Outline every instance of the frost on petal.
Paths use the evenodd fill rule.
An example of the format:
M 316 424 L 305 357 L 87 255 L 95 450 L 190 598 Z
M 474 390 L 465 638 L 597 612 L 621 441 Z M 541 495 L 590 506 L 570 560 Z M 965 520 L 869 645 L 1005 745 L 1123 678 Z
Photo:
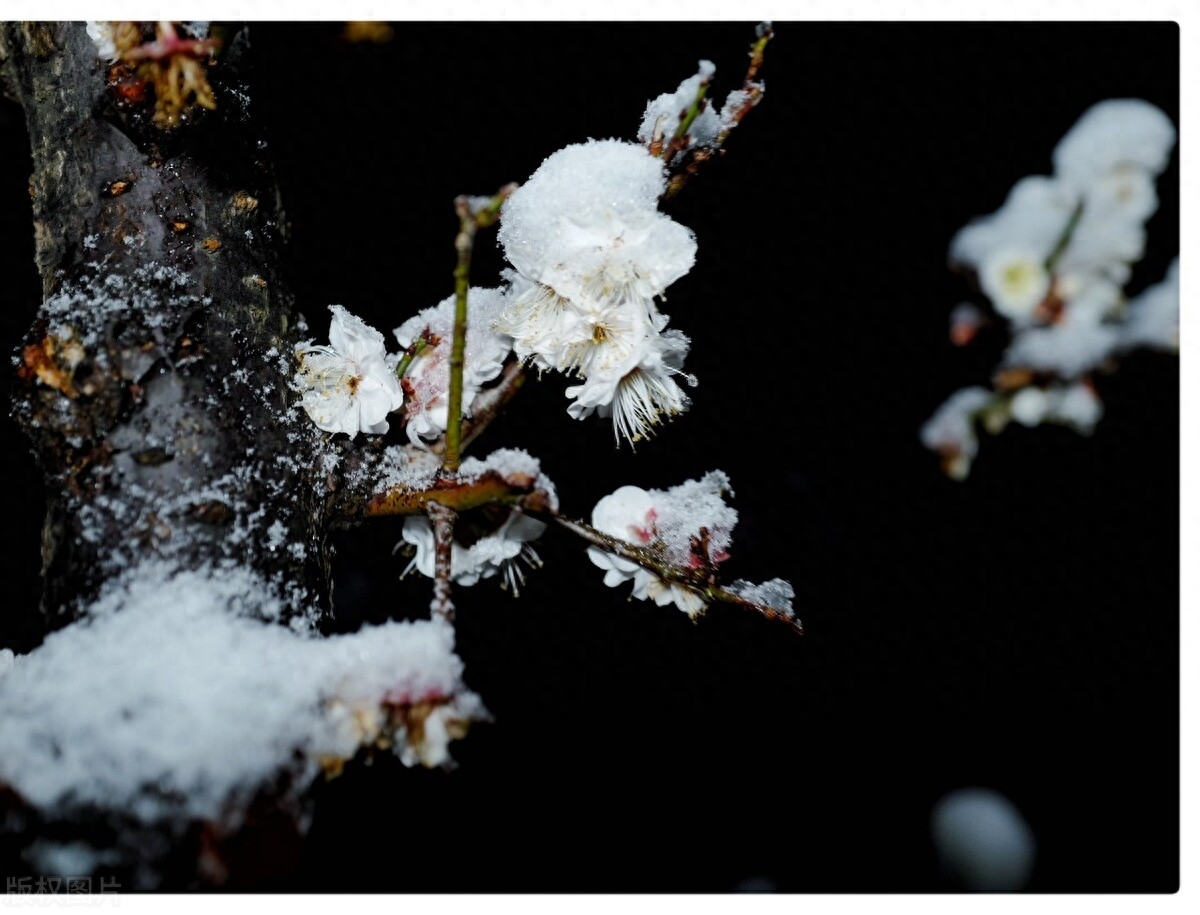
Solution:
M 716 469 L 698 480 L 691 480 L 667 490 L 646 490 L 633 486 L 624 486 L 599 501 L 592 513 L 592 526 L 603 533 L 636 546 L 651 548 L 667 563 L 683 569 L 709 568 L 725 560 L 738 513 L 723 500 L 732 494 L 727 475 Z M 662 606 L 672 602 L 693 618 L 704 610 L 704 599 L 692 589 L 680 584 L 663 580 L 653 572 L 633 562 L 596 547 L 590 547 L 587 553 L 594 564 L 605 570 L 605 584 L 611 587 L 633 580 L 632 597 L 643 600 L 649 599 Z
M 1060 141 L 1054 150 L 1053 159 L 1056 173 L 1076 187 L 1085 188 L 1101 177 L 1122 166 L 1133 166 L 1157 175 L 1165 168 L 1176 140 L 1176 129 L 1166 114 L 1156 107 L 1140 99 L 1125 98 L 1105 100 L 1089 108 Z

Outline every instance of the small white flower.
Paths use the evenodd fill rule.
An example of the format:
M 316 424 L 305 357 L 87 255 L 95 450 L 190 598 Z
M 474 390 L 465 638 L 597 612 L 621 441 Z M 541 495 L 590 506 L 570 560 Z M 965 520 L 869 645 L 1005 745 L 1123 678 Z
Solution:
M 388 430 L 387 415 L 403 405 L 404 397 L 400 384 L 388 362 L 383 335 L 339 305 L 331 305 L 330 345 L 301 344 L 295 348 L 300 367 L 294 377 L 294 384 L 302 393 L 301 404 L 315 424 L 324 431 L 332 433 L 344 432 L 353 439 L 359 431 L 381 435 Z
M 993 304 L 998 313 L 1012 319 L 1021 320 L 1029 318 L 1045 298 L 1051 287 L 1051 278 L 1038 255 L 1028 248 L 1001 248 L 988 256 L 980 266 L 979 279 L 982 290 Z
M 502 575 L 502 586 L 517 595 L 526 578 L 520 563 L 536 568 L 541 566 L 541 559 L 531 543 L 544 532 L 546 524 L 517 511 L 509 510 L 498 528 L 474 541 L 470 546 L 463 546 L 457 539 L 452 543 L 451 572 L 453 582 L 469 587 L 481 579 Z M 436 559 L 433 527 L 425 515 L 413 515 L 406 518 L 402 533 L 403 542 L 416 548 L 415 554 L 401 577 L 415 569 L 428 578 L 434 577 Z
M 622 436 L 632 444 L 643 439 L 661 422 L 685 411 L 691 402 L 675 380 L 675 376 L 682 376 L 693 386 L 696 382 L 695 377 L 683 373 L 682 364 L 690 345 L 688 338 L 678 331 L 647 335 L 628 363 L 615 370 L 602 370 L 589 375 L 582 384 L 566 388 L 566 394 L 575 401 L 567 409 L 572 418 L 581 419 L 596 411 L 602 417 L 612 416 L 615 436 L 618 442 Z
M 405 375 L 409 396 L 406 408 L 406 431 L 411 442 L 419 445 L 442 434 L 448 426 L 449 362 L 453 338 L 455 296 L 450 296 L 432 308 L 426 309 L 395 328 L 394 334 L 402 348 L 408 348 L 426 329 L 440 340 L 435 346 L 427 346 L 414 358 Z M 471 403 L 482 386 L 499 375 L 511 350 L 511 339 L 495 329 L 505 308 L 505 289 L 472 288 L 468 289 L 468 323 L 464 355 L 462 409 L 464 416 L 471 416 Z

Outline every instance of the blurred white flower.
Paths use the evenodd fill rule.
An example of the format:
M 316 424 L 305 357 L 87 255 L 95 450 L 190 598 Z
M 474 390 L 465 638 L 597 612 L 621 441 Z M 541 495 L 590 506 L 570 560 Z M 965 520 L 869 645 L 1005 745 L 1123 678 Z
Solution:
M 382 334 L 338 305 L 331 305 L 330 345 L 299 344 L 295 351 L 300 366 L 292 382 L 302 393 L 301 404 L 315 424 L 324 431 L 332 433 L 344 432 L 353 439 L 359 431 L 381 435 L 388 430 L 387 415 L 403 405 L 405 395 L 389 363 Z
M 1023 320 L 1032 316 L 1037 307 L 1045 298 L 1051 287 L 1051 278 L 1044 265 L 1043 260 L 1037 253 L 1027 248 L 1014 247 L 998 249 L 987 256 L 980 266 L 979 276 L 980 286 L 999 313 L 1012 319 Z
M 1165 168 L 1176 140 L 1176 129 L 1167 116 L 1159 109 L 1143 100 L 1126 98 L 1105 100 L 1090 107 L 1063 137 L 1054 150 L 1053 160 L 1056 173 L 1076 188 L 1084 189 L 1120 167 L 1132 166 L 1157 175 Z
M 978 437 L 976 431 L 976 421 L 980 414 L 995 401 L 996 397 L 990 390 L 980 387 L 971 387 L 957 391 L 940 406 L 921 428 L 920 439 L 925 446 L 941 455 L 944 472 L 953 479 L 961 480 L 967 477 L 978 450 Z

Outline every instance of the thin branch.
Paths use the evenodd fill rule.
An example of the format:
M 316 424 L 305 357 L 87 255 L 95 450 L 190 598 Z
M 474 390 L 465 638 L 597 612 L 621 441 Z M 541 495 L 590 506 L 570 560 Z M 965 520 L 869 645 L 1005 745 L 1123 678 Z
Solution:
M 538 510 L 546 499 L 537 497 L 538 491 L 533 489 L 534 478 L 522 475 L 510 475 L 507 479 L 492 471 L 468 482 L 458 481 L 450 477 L 439 479 L 431 489 L 421 490 L 398 487 L 376 495 L 367 502 L 362 515 L 366 518 L 409 515 L 426 513 L 431 504 L 440 504 L 457 512 L 492 504 L 528 505 L 533 510 Z
M 426 511 L 433 528 L 435 548 L 434 593 L 430 606 L 432 613 L 452 622 L 454 618 L 455 609 L 452 597 L 452 575 L 453 529 L 456 513 L 453 509 L 438 502 L 429 502 Z
M 769 620 L 782 622 L 798 634 L 804 634 L 802 623 L 788 611 L 750 600 L 740 594 L 722 587 L 701 572 L 676 566 L 664 560 L 656 550 L 638 546 L 608 535 L 581 521 L 550 513 L 558 524 L 590 543 L 619 557 L 636 563 L 665 581 L 688 588 L 708 600 L 717 600 L 755 611 Z
M 775 36 L 769 22 L 760 22 L 756 29 L 756 39 L 749 51 L 750 63 L 742 83 L 743 96 L 740 104 L 728 113 L 727 126 L 720 131 L 713 146 L 691 149 L 682 169 L 672 176 L 663 195 L 664 201 L 673 198 L 699 170 L 704 164 L 723 152 L 724 143 L 732 131 L 762 99 L 764 90 L 763 84 L 756 79 L 763 64 L 767 44 Z M 676 140 L 669 145 L 674 148 Z M 701 93 L 707 88 L 702 86 Z

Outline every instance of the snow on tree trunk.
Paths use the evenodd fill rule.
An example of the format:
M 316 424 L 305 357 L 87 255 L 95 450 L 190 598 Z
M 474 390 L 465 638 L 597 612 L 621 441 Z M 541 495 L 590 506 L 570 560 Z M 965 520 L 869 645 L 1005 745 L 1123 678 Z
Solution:
M 107 579 L 151 557 L 167 558 L 184 568 L 221 564 L 253 567 L 274 584 L 289 616 L 303 616 L 327 596 L 327 568 L 322 539 L 327 513 L 326 472 L 305 462 L 319 433 L 287 412 L 293 348 L 298 339 L 290 295 L 279 274 L 278 246 L 286 232 L 264 140 L 257 132 L 242 79 L 249 45 L 243 32 L 229 44 L 211 76 L 222 83 L 222 106 L 168 132 L 154 128 L 145 107 L 123 106 L 106 84 L 107 66 L 81 24 L 9 23 L 2 26 L 9 81 L 24 106 L 33 153 L 32 189 L 37 255 L 46 300 L 23 345 L 14 409 L 45 473 L 49 502 L 44 539 L 46 589 L 43 605 L 56 628 L 79 616 Z

